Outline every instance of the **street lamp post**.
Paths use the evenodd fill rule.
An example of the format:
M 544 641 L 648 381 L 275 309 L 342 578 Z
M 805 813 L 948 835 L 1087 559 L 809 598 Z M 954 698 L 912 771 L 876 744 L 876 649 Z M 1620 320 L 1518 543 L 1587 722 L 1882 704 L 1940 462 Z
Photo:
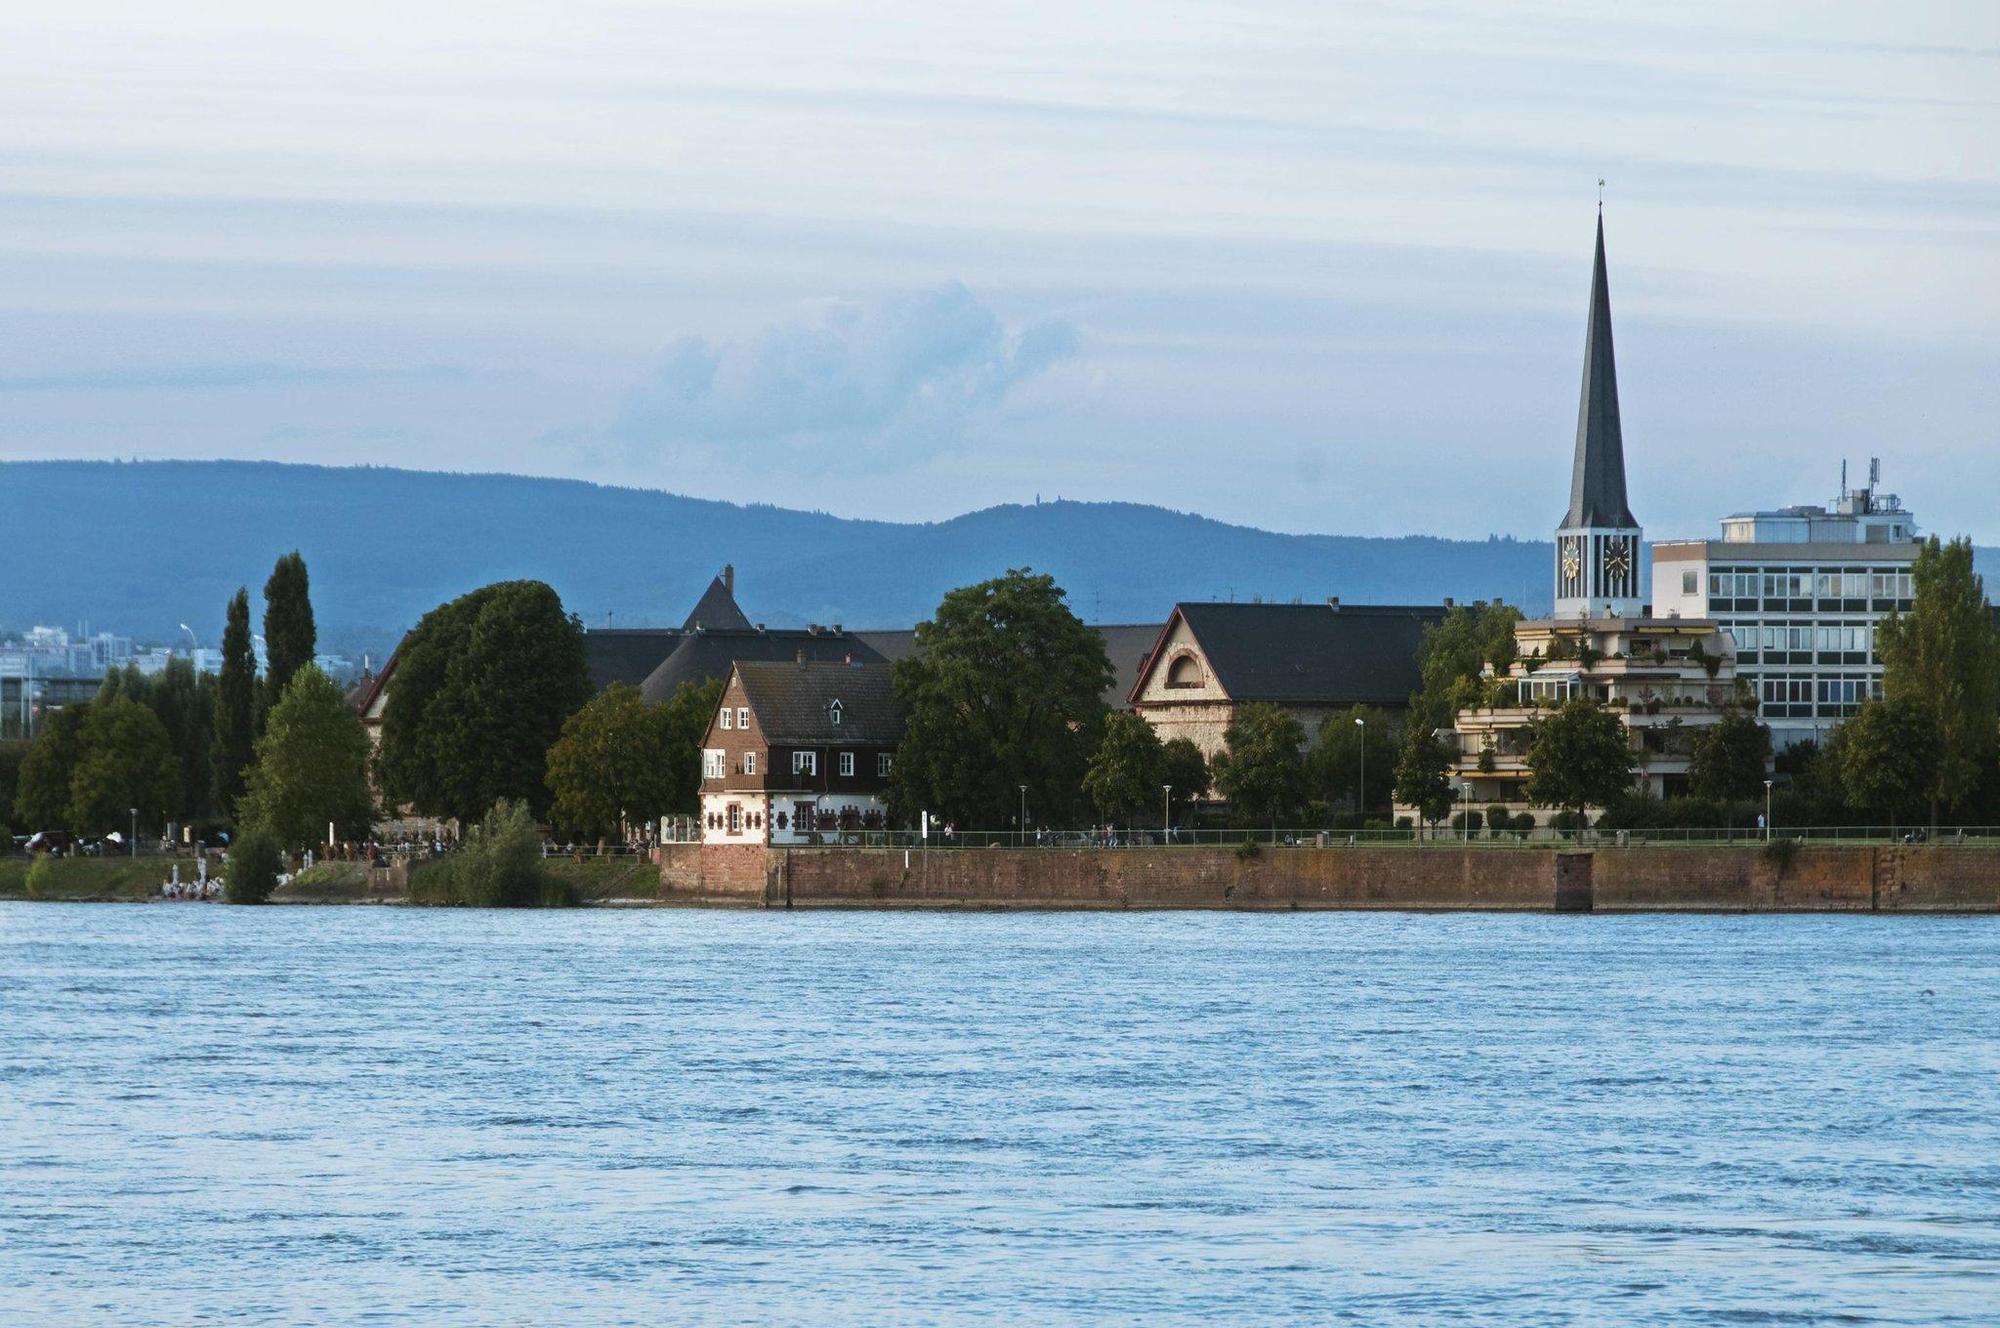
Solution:
M 130 810 L 131 837 L 129 844 L 130 856 L 137 858 L 137 831 L 136 826 L 137 808 L 133 806 Z
M 1361 731 L 1358 752 L 1357 831 L 1365 831 L 1365 770 L 1365 718 L 1356 715 L 1354 722 Z
M 1017 833 L 1017 845 L 1025 845 L 1026 817 L 1026 800 L 1027 785 L 1022 784 L 1018 786 L 1020 795 L 1020 810 Z
M 1173 786 L 1169 784 L 1163 784 L 1163 842 L 1171 842 L 1171 795 Z
M 1763 782 L 1766 790 L 1766 803 L 1765 830 L 1764 837 L 1766 841 L 1770 840 L 1772 827 L 1772 793 L 1774 781 L 1766 778 Z

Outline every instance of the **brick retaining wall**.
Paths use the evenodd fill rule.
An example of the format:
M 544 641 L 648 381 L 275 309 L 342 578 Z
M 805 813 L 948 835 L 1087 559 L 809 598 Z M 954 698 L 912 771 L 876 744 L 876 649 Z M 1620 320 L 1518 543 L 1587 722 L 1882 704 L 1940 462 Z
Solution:
M 1266 848 L 1247 857 L 1230 848 L 1034 849 L 787 849 L 745 845 L 668 845 L 659 850 L 662 899 L 676 902 L 786 907 L 1390 909 L 1800 911 L 2000 911 L 2000 848 L 1925 846 L 1801 846 L 1786 856 L 1758 846 L 1710 847 L 1642 846 L 1586 851 L 1388 847 Z

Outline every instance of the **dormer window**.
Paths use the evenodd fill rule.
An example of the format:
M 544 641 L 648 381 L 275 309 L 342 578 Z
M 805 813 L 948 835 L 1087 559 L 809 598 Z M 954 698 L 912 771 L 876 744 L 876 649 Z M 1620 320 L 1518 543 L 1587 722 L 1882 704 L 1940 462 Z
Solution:
M 829 715 L 831 724 L 837 726 L 842 723 L 843 711 L 842 703 L 836 698 L 829 706 Z

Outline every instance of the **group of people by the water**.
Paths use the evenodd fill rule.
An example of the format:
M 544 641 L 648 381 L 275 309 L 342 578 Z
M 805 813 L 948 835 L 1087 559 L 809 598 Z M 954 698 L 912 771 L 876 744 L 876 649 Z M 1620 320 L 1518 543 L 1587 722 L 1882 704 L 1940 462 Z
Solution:
M 170 880 L 161 887 L 161 897 L 170 901 L 214 901 L 222 898 L 222 882 L 216 878 L 205 878 L 189 882 Z

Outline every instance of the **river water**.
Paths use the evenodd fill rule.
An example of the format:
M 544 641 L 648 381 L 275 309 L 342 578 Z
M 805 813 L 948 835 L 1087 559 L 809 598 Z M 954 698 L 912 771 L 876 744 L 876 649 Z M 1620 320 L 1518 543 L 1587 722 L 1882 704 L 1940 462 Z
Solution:
M 0 1322 L 27 1324 L 1256 1324 L 1994 1324 L 2000 1303 L 2000 919 L 1730 916 L 773 913 L 0 904 Z

